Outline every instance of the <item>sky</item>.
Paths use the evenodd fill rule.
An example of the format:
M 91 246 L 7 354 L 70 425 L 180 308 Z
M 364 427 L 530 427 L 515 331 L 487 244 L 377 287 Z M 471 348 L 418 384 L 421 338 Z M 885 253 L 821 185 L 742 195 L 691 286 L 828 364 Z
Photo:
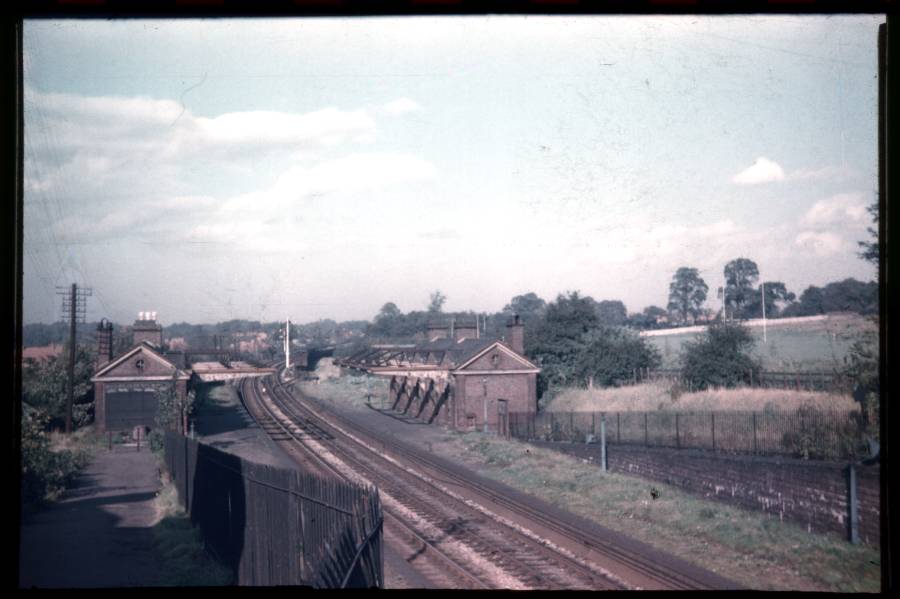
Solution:
M 51 322 L 61 319 L 57 286 L 89 286 L 87 319 L 131 323 L 140 311 L 157 311 L 160 323 L 211 323 L 236 318 L 259 320 L 372 319 L 387 301 L 404 311 L 424 310 L 435 289 L 447 295 L 446 311 L 498 312 L 516 295 L 533 292 L 549 301 L 568 291 L 624 302 L 630 312 L 667 303 L 669 284 L 678 267 L 696 267 L 710 288 L 708 306 L 715 309 L 726 262 L 743 256 L 756 262 L 764 281 L 783 281 L 791 292 L 849 277 L 871 281 L 876 271 L 856 254 L 872 223 L 866 209 L 876 198 L 877 162 L 877 15 L 540 17 L 530 16 L 170 20 L 31 20 L 25 22 L 24 322 Z

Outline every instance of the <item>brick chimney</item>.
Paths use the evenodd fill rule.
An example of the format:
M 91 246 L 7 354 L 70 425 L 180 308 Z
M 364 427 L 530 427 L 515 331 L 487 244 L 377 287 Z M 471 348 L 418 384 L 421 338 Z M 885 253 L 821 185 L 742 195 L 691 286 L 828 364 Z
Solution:
M 458 341 L 464 339 L 473 339 L 477 338 L 477 321 L 473 318 L 470 320 L 462 317 L 457 323 L 456 321 L 453 331 L 453 338 Z
M 113 325 L 104 318 L 98 324 L 95 337 L 97 345 L 97 353 L 95 365 L 98 369 L 112 360 L 113 356 Z
M 426 336 L 428 341 L 433 341 L 437 339 L 449 337 L 449 324 L 433 321 L 427 324 L 427 332 Z
M 515 314 L 507 323 L 507 329 L 506 342 L 513 350 L 522 355 L 524 355 L 524 325 L 520 322 L 519 315 Z
M 162 345 L 162 328 L 156 321 L 156 312 L 140 312 L 138 317 L 133 326 L 134 337 L 132 342 L 136 345 L 146 340 L 159 349 Z

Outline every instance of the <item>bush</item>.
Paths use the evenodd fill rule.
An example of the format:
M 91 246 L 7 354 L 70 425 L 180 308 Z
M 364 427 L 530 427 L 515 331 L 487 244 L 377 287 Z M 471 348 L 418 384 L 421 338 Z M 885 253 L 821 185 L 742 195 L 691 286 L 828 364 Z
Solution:
M 42 411 L 25 408 L 22 417 L 22 459 L 21 484 L 22 500 L 24 504 L 39 505 L 47 501 L 55 499 L 71 481 L 88 463 L 87 453 L 65 450 L 55 452 L 50 449 L 50 441 L 45 429 L 51 417 Z
M 736 324 L 722 324 L 711 325 L 704 334 L 692 342 L 685 342 L 682 358 L 682 377 L 690 382 L 694 388 L 701 389 L 712 387 L 734 387 L 740 384 L 751 382 L 751 377 L 758 377 L 762 366 L 748 354 L 755 342 L 747 327 Z
M 585 346 L 578 355 L 575 367 L 576 376 L 583 381 L 592 380 L 595 385 L 604 386 L 618 386 L 633 379 L 635 372 L 650 368 L 658 368 L 661 358 L 659 352 L 643 338 L 623 329 L 611 328 L 604 328 L 585 336 Z

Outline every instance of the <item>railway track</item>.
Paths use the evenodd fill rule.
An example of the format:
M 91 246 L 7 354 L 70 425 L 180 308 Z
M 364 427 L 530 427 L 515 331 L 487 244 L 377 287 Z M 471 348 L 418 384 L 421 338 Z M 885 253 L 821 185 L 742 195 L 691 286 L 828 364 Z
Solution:
M 278 424 L 277 428 L 261 424 L 303 446 L 303 451 L 317 456 L 311 459 L 332 475 L 349 476 L 321 457 L 323 446 L 356 473 L 380 488 L 386 519 L 385 536 L 392 538 L 421 563 L 430 564 L 429 580 L 435 580 L 438 586 L 456 588 L 613 589 L 735 589 L 734 583 L 598 526 L 579 521 L 571 515 L 546 505 L 536 505 L 534 499 L 476 476 L 452 464 L 381 435 L 356 422 L 350 422 L 310 398 L 299 399 L 278 380 L 265 379 L 266 393 L 258 401 L 269 406 L 257 408 Z
M 242 379 L 240 386 L 242 403 L 264 432 L 306 470 L 321 476 L 331 476 L 343 479 L 352 479 L 333 464 L 322 458 L 317 448 L 310 441 L 329 441 L 334 438 L 311 420 L 301 417 L 288 418 L 266 394 L 271 391 L 258 379 Z M 417 532 L 389 510 L 383 510 L 385 521 L 384 533 L 387 541 L 392 542 L 398 553 L 407 555 L 407 561 L 415 564 L 416 569 L 438 588 L 486 589 L 490 586 Z
M 514 526 L 485 514 L 463 498 L 448 495 L 445 489 L 399 465 L 347 433 L 333 423 L 322 424 L 337 441 L 327 448 L 381 490 L 383 509 L 410 529 L 433 551 L 442 554 L 446 560 L 469 572 L 466 581 L 480 580 L 481 584 L 470 588 L 573 589 L 619 589 L 627 587 L 586 563 L 553 549 L 544 540 L 528 536 Z M 321 417 L 303 406 L 280 384 L 272 384 L 273 395 L 279 409 L 295 418 L 307 420 Z
M 475 502 L 487 507 L 493 515 L 521 523 L 541 538 L 566 548 L 578 558 L 598 566 L 628 587 L 647 589 L 711 589 L 734 590 L 741 588 L 732 581 L 579 517 L 491 480 L 475 475 L 469 470 L 397 440 L 390 439 L 359 422 L 350 422 L 321 403 L 306 396 L 303 401 L 294 400 L 307 411 L 307 417 L 339 421 L 341 426 L 352 429 L 354 435 L 360 437 L 383 453 L 399 457 L 416 471 L 425 473 L 444 489 L 474 498 Z

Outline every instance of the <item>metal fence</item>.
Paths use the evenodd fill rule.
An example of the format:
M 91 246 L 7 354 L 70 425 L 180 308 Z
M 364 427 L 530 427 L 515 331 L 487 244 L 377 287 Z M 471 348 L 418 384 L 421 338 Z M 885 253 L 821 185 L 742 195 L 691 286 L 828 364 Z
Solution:
M 598 440 L 604 420 L 607 444 L 638 445 L 679 449 L 702 449 L 720 452 L 791 456 L 812 459 L 845 459 L 858 455 L 864 439 L 858 412 L 801 409 L 793 412 L 734 412 L 712 411 L 678 412 L 550 412 L 509 414 L 509 430 L 512 437 L 553 441 L 585 442 L 589 435 Z
M 165 463 L 176 485 L 180 501 L 202 532 L 206 545 L 234 573 L 237 584 L 254 586 L 307 585 L 319 588 L 366 588 L 383 586 L 382 515 L 377 489 L 314 476 L 300 471 L 257 464 L 171 432 L 165 438 Z

